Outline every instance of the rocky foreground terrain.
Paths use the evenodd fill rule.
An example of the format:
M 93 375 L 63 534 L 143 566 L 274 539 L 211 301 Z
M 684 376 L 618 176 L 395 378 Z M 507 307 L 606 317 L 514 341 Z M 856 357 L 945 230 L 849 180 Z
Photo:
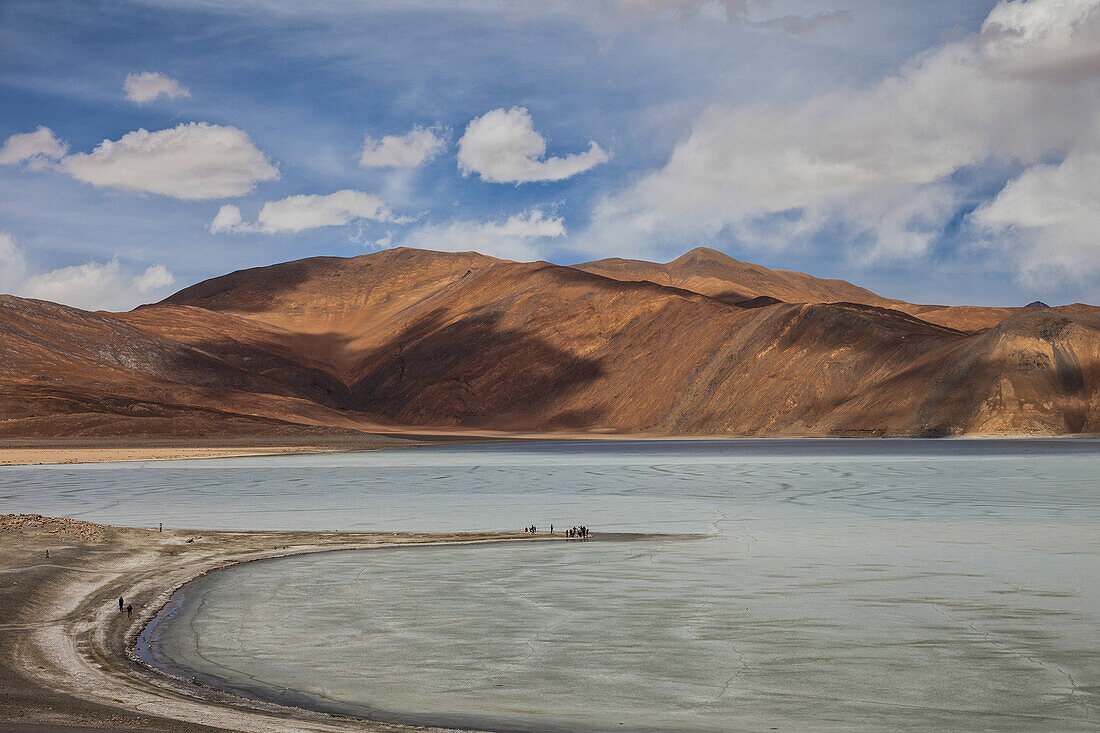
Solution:
M 968 434 L 1067 434 L 1100 432 L 1100 308 L 1079 304 L 1059 307 L 993 308 L 920 305 L 888 299 L 848 283 L 752 265 L 700 248 L 668 264 L 610 259 L 571 267 L 500 260 L 477 254 L 394 249 L 354 258 L 314 258 L 233 273 L 194 285 L 160 302 L 125 313 L 92 313 L 48 302 L 0 296 L 0 438 L 351 435 L 385 429 L 761 436 L 804 435 L 937 436 Z

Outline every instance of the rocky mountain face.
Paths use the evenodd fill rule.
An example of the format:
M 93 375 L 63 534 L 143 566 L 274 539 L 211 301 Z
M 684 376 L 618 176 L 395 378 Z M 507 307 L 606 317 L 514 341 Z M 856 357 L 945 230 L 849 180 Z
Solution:
M 872 435 L 1055 434 L 1100 432 L 1100 308 L 1084 305 L 1012 309 L 918 305 L 887 299 L 850 283 L 760 267 L 705 249 L 694 250 L 668 264 L 609 259 L 575 266 L 509 262 L 480 255 L 395 249 L 355 258 L 314 258 L 232 273 L 191 286 L 159 303 L 124 313 L 91 313 L 47 302 L 0 296 L 0 437 L 248 435 L 411 428 L 635 433 L 674 435 Z

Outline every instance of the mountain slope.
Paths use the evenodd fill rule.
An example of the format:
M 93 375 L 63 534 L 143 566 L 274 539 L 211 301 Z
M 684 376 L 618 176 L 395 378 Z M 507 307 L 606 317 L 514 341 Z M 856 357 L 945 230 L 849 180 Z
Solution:
M 615 261 L 573 267 L 499 260 L 472 253 L 441 253 L 399 249 L 349 259 L 317 258 L 242 271 L 194 285 L 155 305 L 120 314 L 89 313 L 38 301 L 0 298 L 0 436 L 80 430 L 114 434 L 208 429 L 221 431 L 370 430 L 380 425 L 436 428 L 720 435 L 921 435 L 1100 432 L 1100 319 L 1095 308 L 1023 310 L 983 333 L 969 333 L 910 316 L 885 299 L 851 284 L 768 270 L 698 250 L 668 265 Z
M 138 329 L 108 314 L 92 313 L 48 302 L 0 295 L 0 437 L 161 434 L 168 435 L 245 434 L 295 433 L 321 426 L 327 429 L 352 429 L 355 422 L 302 396 L 290 385 L 231 364 L 211 353 Z

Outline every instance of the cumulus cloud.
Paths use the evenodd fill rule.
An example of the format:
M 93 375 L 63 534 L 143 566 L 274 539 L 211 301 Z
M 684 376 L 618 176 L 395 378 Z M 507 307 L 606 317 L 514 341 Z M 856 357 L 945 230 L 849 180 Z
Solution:
M 983 55 L 990 70 L 1007 75 L 1069 77 L 1100 74 L 1100 4 L 1092 0 L 1043 0 L 1036 2 L 1002 2 L 994 7 L 984 22 L 981 31 Z
M 240 208 L 234 205 L 227 204 L 221 206 L 211 223 L 209 228 L 212 233 L 231 233 L 249 231 L 252 225 L 245 225 Z
M 263 152 L 256 148 L 248 134 L 234 127 L 202 123 L 183 123 L 173 128 L 152 132 L 141 129 L 126 134 L 116 141 L 104 140 L 90 153 L 78 153 L 61 159 L 60 168 L 77 179 L 101 187 L 157 194 L 187 200 L 200 200 L 238 196 L 248 193 L 259 182 L 277 179 L 280 175 Z
M 413 231 L 401 242 L 404 246 L 450 252 L 475 251 L 493 256 L 522 261 L 534 260 L 540 258 L 540 244 L 548 239 L 565 236 L 566 230 L 562 218 L 549 215 L 537 208 L 509 217 L 503 220 L 487 221 L 459 220 L 446 224 L 422 226 Z
M 244 223 L 239 207 L 231 205 L 223 205 L 209 227 L 213 233 L 241 233 L 245 232 L 278 233 L 293 233 L 316 228 L 346 225 L 357 220 L 367 220 L 381 222 L 395 221 L 401 222 L 406 220 L 397 218 L 378 196 L 355 190 L 342 190 L 326 195 L 295 195 L 280 200 L 266 202 L 261 209 L 255 223 Z
M 175 282 L 175 278 L 165 266 L 158 264 L 149 267 L 141 274 L 133 279 L 133 287 L 140 293 L 145 294 L 160 291 L 170 286 Z
M 586 234 L 595 249 L 624 250 L 726 234 L 762 248 L 804 243 L 825 230 L 853 244 L 854 259 L 923 257 L 972 195 L 956 179 L 957 173 L 998 160 L 1026 167 L 1020 183 L 1010 185 L 1003 195 L 1020 198 L 1038 193 L 1038 185 L 1024 183 L 1043 174 L 1050 159 L 1071 161 L 1067 154 L 1093 135 L 1100 118 L 1100 86 L 1097 75 L 1079 72 L 1093 57 L 1091 49 L 1100 28 L 1099 1 L 1033 0 L 999 3 L 990 14 L 980 33 L 943 45 L 872 87 L 824 94 L 792 106 L 714 107 L 702 115 L 662 168 L 596 205 L 593 227 Z M 976 219 L 979 224 L 1003 226 L 1009 215 L 997 206 Z M 1088 199 L 1094 209 L 1100 206 L 1099 197 Z
M 124 83 L 124 91 L 127 99 L 138 104 L 144 104 L 163 96 L 168 98 L 191 97 L 190 91 L 176 80 L 157 72 L 129 73 Z
M 116 258 L 104 263 L 94 261 L 30 275 L 25 254 L 10 234 L 0 232 L 0 291 L 25 297 L 51 301 L 89 310 L 125 310 L 164 296 L 175 279 L 165 266 L 157 264 L 137 273 L 126 267 Z
M 990 202 L 977 210 L 972 217 L 990 232 L 996 246 L 1013 249 L 1019 253 L 1024 281 L 1036 287 L 1048 286 L 1067 279 L 1089 288 L 1088 298 L 1100 298 L 1100 163 L 1100 133 L 1097 138 L 1082 142 L 1059 163 L 1032 166 L 1011 182 Z
M 607 161 L 610 156 L 594 141 L 590 141 L 588 151 L 560 157 L 543 158 L 547 147 L 545 138 L 535 130 L 528 109 L 521 107 L 495 109 L 470 122 L 458 144 L 458 164 L 464 175 L 477 174 L 485 181 L 507 183 L 562 180 L 586 171 Z
M 446 149 L 447 141 L 434 130 L 418 126 L 403 135 L 385 135 L 378 141 L 369 135 L 365 136 L 363 148 L 360 159 L 360 165 L 364 167 L 415 167 L 431 160 Z
M 57 302 L 89 310 L 125 310 L 154 299 L 157 292 L 165 294 L 165 288 L 175 280 L 162 265 L 154 265 L 136 276 L 126 273 L 118 259 L 113 259 L 106 263 L 91 261 L 81 265 L 66 267 L 26 278 L 18 289 L 18 294 L 27 297 Z
M 17 246 L 13 236 L 4 232 L 0 232 L 0 292 L 13 292 L 23 280 L 26 272 L 26 260 L 22 250 Z
M 14 164 L 26 162 L 34 167 L 41 167 L 50 161 L 59 159 L 65 155 L 67 146 L 59 140 L 50 129 L 44 126 L 39 126 L 35 131 L 28 133 L 16 134 L 9 137 L 0 151 L 0 164 Z

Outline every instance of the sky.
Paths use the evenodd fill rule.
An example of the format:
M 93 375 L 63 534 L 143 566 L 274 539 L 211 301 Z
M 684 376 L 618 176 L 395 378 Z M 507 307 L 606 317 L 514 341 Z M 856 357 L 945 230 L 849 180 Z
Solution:
M 356 256 L 399 245 L 570 264 L 611 256 L 668 261 L 697 246 L 709 246 L 742 260 L 852 281 L 887 296 L 923 303 L 998 305 L 1100 303 L 1100 0 L 802 0 L 317 0 L 126 0 L 80 1 L 4 0 L 0 10 L 0 291 L 94 309 L 124 310 L 229 271 L 317 255 Z

